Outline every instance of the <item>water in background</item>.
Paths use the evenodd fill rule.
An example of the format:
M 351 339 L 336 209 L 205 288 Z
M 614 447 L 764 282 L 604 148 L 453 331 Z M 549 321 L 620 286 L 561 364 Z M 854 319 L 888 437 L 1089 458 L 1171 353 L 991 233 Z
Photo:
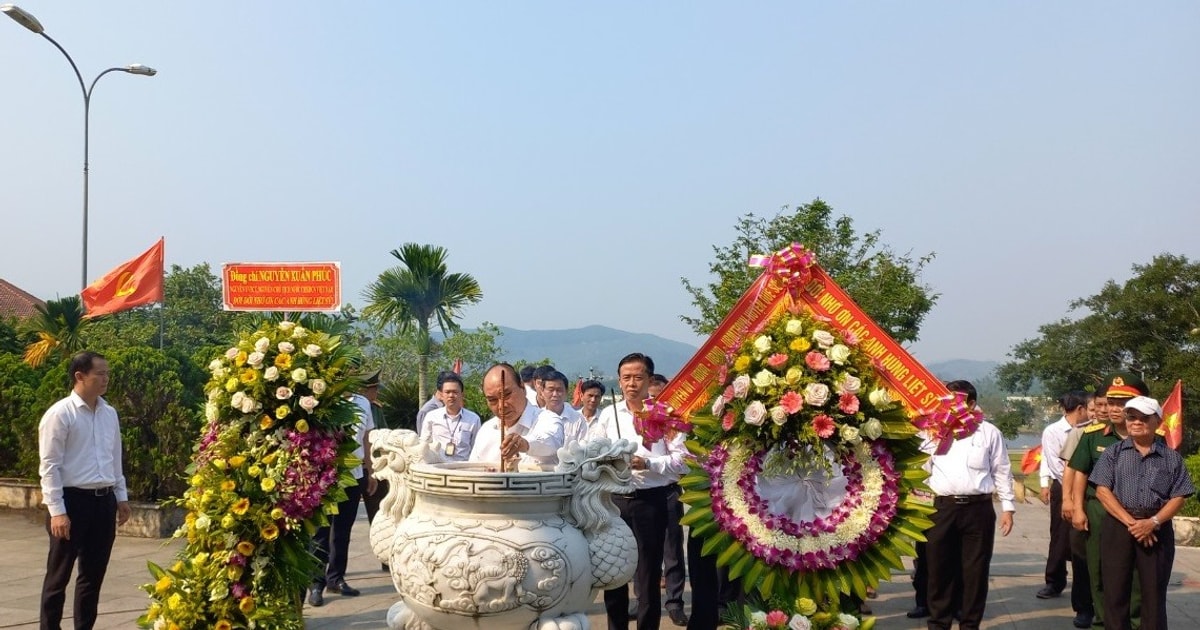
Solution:
M 1006 439 L 1005 444 L 1009 450 L 1017 450 L 1022 451 L 1040 444 L 1041 434 L 1032 434 L 1022 433 L 1012 440 Z

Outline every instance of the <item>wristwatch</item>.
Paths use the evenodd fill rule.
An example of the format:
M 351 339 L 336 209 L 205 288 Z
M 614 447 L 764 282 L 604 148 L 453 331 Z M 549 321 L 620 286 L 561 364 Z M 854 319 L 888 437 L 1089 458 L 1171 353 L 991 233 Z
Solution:
M 1158 515 L 1152 515 L 1150 518 L 1156 529 L 1161 525 L 1161 524 L 1157 516 Z

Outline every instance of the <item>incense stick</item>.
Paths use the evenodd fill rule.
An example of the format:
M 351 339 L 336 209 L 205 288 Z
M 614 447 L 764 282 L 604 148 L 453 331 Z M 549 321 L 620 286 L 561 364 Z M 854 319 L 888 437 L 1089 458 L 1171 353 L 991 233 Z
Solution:
M 499 472 L 506 472 L 506 466 L 503 448 L 506 435 L 505 420 L 505 404 L 507 399 L 506 370 L 501 369 L 501 395 L 498 416 L 500 432 L 500 452 L 499 450 L 500 463 Z

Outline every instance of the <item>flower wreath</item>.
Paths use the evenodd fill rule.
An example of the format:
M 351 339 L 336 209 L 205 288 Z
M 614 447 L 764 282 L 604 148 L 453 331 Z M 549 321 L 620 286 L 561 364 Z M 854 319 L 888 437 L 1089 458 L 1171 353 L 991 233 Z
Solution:
M 925 487 L 924 456 L 908 413 L 881 381 L 869 356 L 859 347 L 856 336 L 795 307 L 778 316 L 743 342 L 718 375 L 711 408 L 688 418 L 693 430 L 688 446 L 700 464 L 681 480 L 683 501 L 691 507 L 681 521 L 704 539 L 703 554 L 717 553 L 717 564 L 756 589 L 763 600 L 776 607 L 774 620 L 800 618 L 795 625 L 822 628 L 858 627 L 857 612 L 840 595 L 866 596 L 866 590 L 891 577 L 891 569 L 903 570 L 901 555 L 915 556 L 914 541 L 923 541 L 932 508 L 911 501 L 911 491 Z M 747 609 L 742 625 L 766 624 Z
M 189 487 L 176 503 L 188 510 L 184 523 L 174 535 L 188 540 L 169 569 L 148 563 L 154 582 L 143 586 L 152 599 L 147 611 L 138 621 L 139 625 L 156 629 L 201 628 L 304 628 L 298 596 L 310 582 L 317 564 L 309 549 L 310 536 L 347 496 L 344 488 L 355 483 L 351 469 L 362 464 L 354 454 L 357 407 L 344 397 L 361 383 L 351 374 L 355 351 L 335 337 L 290 321 L 266 322 L 255 331 L 242 334 L 239 341 L 207 366 L 211 376 L 206 388 L 206 421 L 189 471 Z

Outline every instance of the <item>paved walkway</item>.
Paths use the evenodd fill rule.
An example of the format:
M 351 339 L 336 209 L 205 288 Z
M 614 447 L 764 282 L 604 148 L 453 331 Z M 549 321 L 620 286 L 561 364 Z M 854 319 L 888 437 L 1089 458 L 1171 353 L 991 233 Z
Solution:
M 1019 506 L 1012 535 L 998 540 L 991 570 L 991 588 L 983 627 L 991 629 L 1052 630 L 1071 628 L 1072 614 L 1068 597 L 1039 601 L 1033 594 L 1041 587 L 1049 519 L 1049 509 L 1037 501 Z M 46 541 L 42 523 L 26 513 L 0 510 L 0 607 L 0 628 L 37 628 L 39 589 L 44 572 Z M 385 611 L 397 598 L 390 580 L 368 549 L 366 519 L 361 515 L 355 527 L 347 580 L 363 592 L 358 598 L 327 595 L 324 608 L 305 608 L 309 629 L 385 628 Z M 103 590 L 99 629 L 130 629 L 149 601 L 138 586 L 150 580 L 145 561 L 169 564 L 180 542 L 119 537 Z M 1169 619 L 1174 628 L 1200 628 L 1200 548 L 1178 548 L 1169 600 Z M 897 574 L 893 582 L 880 585 L 878 599 L 869 601 L 879 619 L 877 628 L 914 630 L 926 627 L 924 623 L 907 619 L 904 614 L 912 605 L 912 590 L 907 574 Z M 595 603 L 590 610 L 593 629 L 602 630 L 605 626 L 602 604 Z M 674 628 L 664 615 L 663 629 Z M 68 594 L 68 617 L 71 598 Z

